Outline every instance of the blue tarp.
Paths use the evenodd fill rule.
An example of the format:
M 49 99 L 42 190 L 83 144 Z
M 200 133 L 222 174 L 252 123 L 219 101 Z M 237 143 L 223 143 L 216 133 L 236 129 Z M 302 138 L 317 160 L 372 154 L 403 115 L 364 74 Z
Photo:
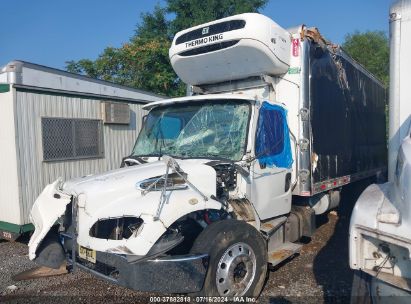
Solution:
M 258 121 L 256 141 L 256 155 L 259 163 L 270 167 L 291 168 L 293 162 L 291 148 L 289 130 L 287 123 L 287 111 L 283 108 L 277 105 L 272 105 L 267 102 L 263 102 L 260 112 Z

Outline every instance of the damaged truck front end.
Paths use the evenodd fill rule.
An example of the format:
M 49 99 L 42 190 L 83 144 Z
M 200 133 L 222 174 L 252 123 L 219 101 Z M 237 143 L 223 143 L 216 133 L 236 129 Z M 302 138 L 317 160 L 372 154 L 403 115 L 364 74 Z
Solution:
M 85 190 L 78 194 L 70 190 L 70 183 L 56 182 L 48 186 L 38 198 L 31 213 L 36 230 L 29 244 L 30 258 L 45 266 L 59 268 L 66 258 L 73 269 L 80 267 L 110 281 L 136 290 L 166 292 L 192 292 L 201 290 L 207 269 L 208 254 L 189 254 L 187 243 L 193 230 L 202 228 L 196 223 L 197 217 L 196 212 L 207 209 L 221 209 L 221 203 L 210 198 L 215 194 L 215 184 L 202 183 L 202 189 L 209 187 L 204 193 L 192 184 L 187 178 L 193 174 L 192 167 L 183 171 L 174 159 L 168 158 L 161 166 L 166 173 L 157 178 L 135 184 L 131 195 L 122 198 L 110 195 L 108 187 L 113 187 L 111 178 L 96 178 L 92 181 L 86 182 L 88 189 L 92 184 L 101 183 L 100 207 L 91 205 L 91 195 Z M 201 172 L 196 173 L 196 177 L 215 181 L 215 173 L 213 169 L 202 165 Z M 185 186 L 171 191 L 167 189 L 180 173 Z M 115 180 L 126 182 L 127 177 L 116 175 Z M 57 220 L 60 225 L 57 231 L 53 226 Z M 138 168 L 125 168 L 124 171 L 132 171 Z M 80 182 L 74 188 L 81 191 Z M 111 200 L 107 206 L 104 201 Z M 195 166 L 197 172 L 200 166 Z
M 230 198 L 229 192 L 234 190 L 237 198 L 244 197 L 237 181 L 237 172 L 241 171 L 246 179 L 248 173 L 232 160 L 222 160 L 211 156 L 222 146 L 227 156 L 239 147 L 238 156 L 244 152 L 251 103 L 242 101 L 220 105 L 202 104 L 188 109 L 184 115 L 195 115 L 192 125 L 187 124 L 177 139 L 169 138 L 169 142 L 159 142 L 157 138 L 168 139 L 162 132 L 170 132 L 162 124 L 161 112 L 153 110 L 138 139 L 133 154 L 125 160 L 128 166 L 99 175 L 88 176 L 64 182 L 59 180 L 47 186 L 34 204 L 31 215 L 35 230 L 29 244 L 29 258 L 45 266 L 58 269 L 66 261 L 73 271 L 78 267 L 114 283 L 137 290 L 168 293 L 184 293 L 201 291 L 209 265 L 209 253 L 191 251 L 196 238 L 212 222 L 231 218 L 232 207 L 227 203 Z M 212 129 L 215 134 L 204 134 L 204 130 L 211 130 L 203 125 L 223 119 L 227 122 L 227 116 L 221 115 L 219 106 L 227 109 L 226 113 L 233 112 L 231 128 L 240 139 L 235 142 L 234 137 L 221 136 L 224 130 Z M 166 156 L 163 152 L 172 153 L 177 156 Z

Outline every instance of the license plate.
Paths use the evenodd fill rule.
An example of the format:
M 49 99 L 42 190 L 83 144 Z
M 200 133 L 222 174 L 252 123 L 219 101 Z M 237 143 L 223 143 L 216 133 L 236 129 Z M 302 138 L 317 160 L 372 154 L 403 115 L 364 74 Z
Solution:
M 96 263 L 96 251 L 91 249 L 86 248 L 79 245 L 79 257 L 88 261 L 92 263 Z

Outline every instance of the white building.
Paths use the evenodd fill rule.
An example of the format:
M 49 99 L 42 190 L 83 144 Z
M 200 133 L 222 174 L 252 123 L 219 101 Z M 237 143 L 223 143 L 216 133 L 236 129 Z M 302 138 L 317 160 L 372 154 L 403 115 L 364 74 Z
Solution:
M 0 234 L 0 238 L 13 239 L 23 232 L 32 229 L 29 219 L 29 214 L 32 204 L 45 186 L 59 177 L 66 179 L 105 171 L 119 167 L 123 157 L 130 154 L 139 131 L 144 113 L 141 107 L 146 103 L 163 99 L 159 95 L 43 66 L 20 61 L 13 61 L 0 69 Z

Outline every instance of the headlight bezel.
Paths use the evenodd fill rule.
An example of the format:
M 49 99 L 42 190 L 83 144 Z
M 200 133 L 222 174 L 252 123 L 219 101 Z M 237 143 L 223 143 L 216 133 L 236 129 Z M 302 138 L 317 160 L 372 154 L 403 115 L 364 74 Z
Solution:
M 159 176 L 146 179 L 141 181 L 136 184 L 136 188 L 142 191 L 148 192 L 155 191 L 162 191 L 164 188 L 164 182 L 166 179 L 164 175 L 163 176 Z M 188 188 L 188 184 L 186 183 L 185 179 L 176 173 L 172 173 L 167 175 L 167 183 L 165 189 L 167 191 L 181 190 L 185 190 Z M 184 172 L 183 174 L 187 175 Z

